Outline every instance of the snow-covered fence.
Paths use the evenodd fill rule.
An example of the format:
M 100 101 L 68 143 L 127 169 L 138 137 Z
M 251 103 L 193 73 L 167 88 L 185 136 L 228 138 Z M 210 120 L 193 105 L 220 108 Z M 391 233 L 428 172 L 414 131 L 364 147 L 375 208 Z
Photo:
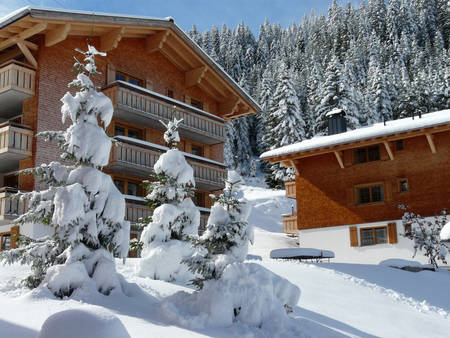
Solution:
M 27 201 L 18 199 L 11 197 L 18 191 L 10 188 L 0 188 L 0 221 L 11 220 L 15 218 L 20 215 L 24 214 L 27 210 Z
M 31 96 L 35 94 L 35 71 L 29 68 L 22 66 L 22 63 L 16 61 L 12 61 L 0 67 L 0 94 L 9 90 L 18 91 Z
M 32 155 L 32 149 L 33 131 L 26 127 L 21 125 L 10 122 L 7 122 L 0 124 L 0 160 L 3 154 L 8 153 L 8 159 L 22 159 Z
M 226 137 L 225 121 L 220 118 L 196 108 L 162 95 L 143 88 L 122 82 L 116 82 L 102 91 L 112 100 L 116 112 L 120 108 L 132 109 L 144 113 L 146 118 L 152 119 L 156 121 L 156 127 L 159 127 L 159 120 L 169 121 L 175 118 L 184 120 L 180 127 L 180 132 L 183 133 L 183 130 L 215 140 L 217 143 L 225 141 Z

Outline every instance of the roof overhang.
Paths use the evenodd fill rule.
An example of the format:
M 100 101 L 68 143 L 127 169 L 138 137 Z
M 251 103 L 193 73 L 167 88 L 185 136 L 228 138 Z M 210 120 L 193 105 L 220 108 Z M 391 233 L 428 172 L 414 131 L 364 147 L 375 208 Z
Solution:
M 99 38 L 100 44 L 99 49 L 106 52 L 116 48 L 122 38 L 142 38 L 148 53 L 160 52 L 166 57 L 179 69 L 185 73 L 185 85 L 189 87 L 198 86 L 219 102 L 219 116 L 230 119 L 259 112 L 260 108 L 256 102 L 213 60 L 191 39 L 175 24 L 172 18 L 161 19 L 137 16 L 123 15 L 31 7 L 25 7 L 10 14 L 0 20 L 0 64 L 5 61 L 18 55 L 23 54 L 31 65 L 37 68 L 37 63 L 31 51 L 38 49 L 38 45 L 32 41 L 35 35 L 44 35 L 46 48 L 52 46 L 64 40 L 70 36 L 85 36 Z

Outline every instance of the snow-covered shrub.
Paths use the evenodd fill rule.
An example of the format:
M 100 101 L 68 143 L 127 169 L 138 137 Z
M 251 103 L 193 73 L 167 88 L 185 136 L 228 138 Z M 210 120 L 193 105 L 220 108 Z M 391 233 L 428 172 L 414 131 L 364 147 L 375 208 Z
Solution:
M 414 241 L 413 242 L 414 252 L 413 257 L 415 256 L 418 250 L 423 252 L 424 255 L 429 258 L 429 263 L 433 265 L 436 269 L 438 266 L 437 262 L 439 259 L 442 263 L 447 264 L 446 257 L 449 248 L 448 244 L 441 241 L 440 236 L 441 231 L 447 221 L 446 213 L 443 211 L 440 216 L 436 216 L 432 219 L 426 219 L 420 215 L 407 210 L 401 219 L 405 229 L 411 229 L 405 232 L 404 236 Z M 407 208 L 402 206 L 402 209 L 406 210 Z
M 63 151 L 62 158 L 74 162 L 75 166 L 70 167 L 54 162 L 28 171 L 34 172 L 49 187 L 44 190 L 23 194 L 22 198 L 29 199 L 29 211 L 17 219 L 17 223 L 43 223 L 55 228 L 55 234 L 50 238 L 39 239 L 21 238 L 22 247 L 2 253 L 2 258 L 10 263 L 17 261 L 26 264 L 31 264 L 33 274 L 26 280 L 28 286 L 36 287 L 42 283 L 58 297 L 70 296 L 75 289 L 89 285 L 95 285 L 98 291 L 108 294 L 119 286 L 119 280 L 115 270 L 113 255 L 126 258 L 128 251 L 130 224 L 124 220 L 125 212 L 125 200 L 115 186 L 110 176 L 101 172 L 98 168 L 107 165 L 112 144 L 104 129 L 109 125 L 113 114 L 113 105 L 109 98 L 97 91 L 91 79 L 97 73 L 94 60 L 95 55 L 106 55 L 98 52 L 93 46 L 88 46 L 88 52 L 78 51 L 84 55 L 84 64 L 76 59 L 75 66 L 78 72 L 77 78 L 68 85 L 78 90 L 73 97 L 68 91 L 61 100 L 63 104 L 61 110 L 63 123 L 69 118 L 72 123 L 66 131 L 45 132 L 41 134 L 47 140 L 56 140 Z M 99 126 L 98 120 L 104 125 Z
M 449 222 L 441 229 L 440 236 L 441 241 L 444 241 L 449 242 L 450 240 L 450 222 Z
M 206 281 L 202 289 L 193 293 L 179 292 L 165 300 L 163 304 L 163 313 L 170 319 L 180 324 L 198 328 L 207 327 L 225 327 L 237 322 L 250 326 L 259 327 L 276 335 L 281 333 L 288 317 L 286 312 L 290 312 L 297 304 L 300 297 L 300 288 L 258 264 L 252 263 L 232 263 L 225 268 L 220 279 Z
M 211 195 L 214 201 L 204 234 L 199 238 L 193 240 L 193 245 L 201 250 L 194 255 L 184 261 L 189 266 L 189 270 L 201 276 L 190 281 L 197 287 L 201 289 L 205 280 L 220 278 L 222 273 L 226 266 L 234 262 L 243 262 L 248 252 L 248 245 L 249 241 L 253 241 L 253 233 L 252 228 L 248 225 L 247 220 L 250 211 L 244 199 L 238 199 L 236 188 L 240 181 L 228 178 L 226 185 L 223 193 L 217 197 Z
M 147 204 L 153 212 L 150 223 L 144 228 L 141 237 L 142 246 L 141 263 L 139 272 L 140 276 L 169 281 L 187 281 L 193 277 L 186 265 L 182 264 L 182 260 L 193 255 L 194 251 L 188 239 L 197 236 L 200 219 L 200 213 L 190 197 L 193 193 L 193 188 L 195 184 L 192 167 L 187 163 L 182 152 L 176 148 L 179 141 L 179 137 L 177 129 L 181 120 L 174 119 L 166 125 L 167 130 L 164 135 L 165 140 L 171 149 L 161 155 L 155 165 L 154 170 L 150 177 L 151 181 L 146 183 L 148 194 L 146 198 Z

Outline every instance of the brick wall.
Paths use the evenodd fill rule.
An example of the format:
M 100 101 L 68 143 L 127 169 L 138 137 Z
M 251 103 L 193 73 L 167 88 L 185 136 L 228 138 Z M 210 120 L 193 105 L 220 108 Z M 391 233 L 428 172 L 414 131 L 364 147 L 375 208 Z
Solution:
M 344 155 L 347 166 L 341 170 L 333 153 L 301 159 L 297 161 L 300 176 L 296 176 L 296 187 L 298 218 L 299 229 L 371 222 L 396 219 L 402 218 L 403 212 L 397 206 L 401 204 L 407 204 L 414 210 L 425 216 L 431 216 L 445 208 L 450 208 L 450 131 L 434 134 L 434 139 L 437 150 L 437 154 L 432 154 L 425 136 L 404 139 L 404 149 L 400 151 L 394 151 L 394 160 L 390 161 L 383 145 L 380 145 L 381 155 L 381 160 L 367 163 L 355 164 L 348 160 L 353 155 L 353 150 L 345 150 Z M 367 205 L 357 205 L 354 186 L 372 182 L 382 182 L 384 186 L 385 202 Z M 398 187 L 398 178 L 408 178 L 408 192 L 400 193 Z

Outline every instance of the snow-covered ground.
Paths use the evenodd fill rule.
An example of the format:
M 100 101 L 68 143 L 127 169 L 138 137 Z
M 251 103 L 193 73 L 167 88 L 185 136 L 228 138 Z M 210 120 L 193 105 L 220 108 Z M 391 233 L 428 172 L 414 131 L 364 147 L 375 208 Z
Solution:
M 262 256 L 262 260 L 251 260 L 286 278 L 301 288 L 301 297 L 293 313 L 290 328 L 284 332 L 284 336 L 299 336 L 299 331 L 306 337 L 375 336 L 388 337 L 447 337 L 450 331 L 450 271 L 446 270 L 435 272 L 426 271 L 414 273 L 379 265 L 340 264 L 334 263 L 308 264 L 291 261 L 269 260 L 270 249 L 295 247 L 295 240 L 282 234 L 281 214 L 290 212 L 292 202 L 284 197 L 284 191 L 270 191 L 263 188 L 261 183 L 254 180 L 248 185 L 243 187 L 243 194 L 254 207 L 249 220 L 255 227 L 255 244 L 250 247 L 249 254 Z M 37 337 L 44 321 L 52 314 L 69 309 L 90 309 L 95 312 L 109 311 L 119 318 L 131 337 L 196 337 L 203 336 L 226 337 L 265 337 L 274 336 L 270 332 L 238 324 L 227 327 L 195 327 L 187 324 L 182 326 L 182 320 L 174 321 L 164 310 L 162 305 L 167 297 L 181 290 L 192 292 L 189 287 L 139 277 L 136 273 L 140 259 L 128 259 L 124 266 L 120 260 L 116 261 L 118 270 L 130 284 L 126 294 L 119 293 L 111 296 L 82 294 L 75 299 L 59 300 L 44 292 L 31 291 L 18 285 L 29 271 L 29 267 L 16 265 L 0 267 L 0 337 Z

